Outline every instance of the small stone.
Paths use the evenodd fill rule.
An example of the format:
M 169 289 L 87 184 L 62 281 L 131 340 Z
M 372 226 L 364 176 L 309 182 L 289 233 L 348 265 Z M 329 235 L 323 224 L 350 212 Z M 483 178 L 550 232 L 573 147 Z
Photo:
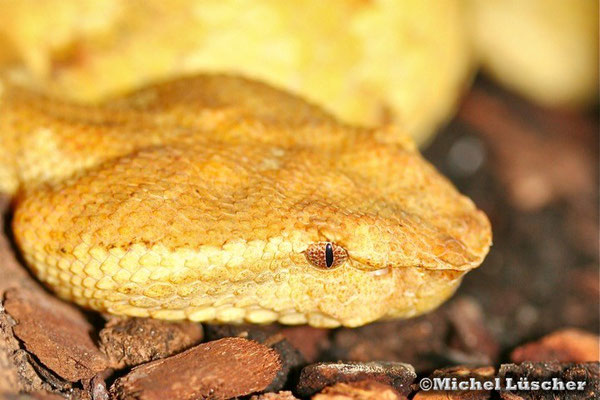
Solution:
M 340 382 L 346 383 L 366 380 L 370 380 L 389 385 L 403 395 L 407 395 L 410 391 L 410 386 L 417 376 L 412 365 L 396 362 L 389 362 L 381 361 L 379 362 L 357 362 L 319 363 L 310 365 L 302 369 L 297 389 L 298 393 L 303 396 L 310 396 L 320 391 L 324 388 Z

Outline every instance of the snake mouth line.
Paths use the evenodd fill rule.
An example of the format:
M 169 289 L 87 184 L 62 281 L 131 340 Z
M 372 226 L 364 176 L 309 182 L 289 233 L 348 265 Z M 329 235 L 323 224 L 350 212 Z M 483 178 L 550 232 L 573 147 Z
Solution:
M 350 257 L 348 260 L 348 265 L 353 268 L 367 273 L 372 276 L 382 276 L 390 274 L 392 272 L 393 266 L 389 265 L 375 269 L 369 269 L 361 268 L 353 263 L 356 262 L 372 267 L 376 266 L 371 263 L 364 261 L 360 259 Z
M 348 265 L 353 268 L 370 274 L 376 276 L 381 276 L 390 273 L 395 266 L 390 263 L 374 263 L 373 261 L 359 257 L 350 253 L 347 262 Z

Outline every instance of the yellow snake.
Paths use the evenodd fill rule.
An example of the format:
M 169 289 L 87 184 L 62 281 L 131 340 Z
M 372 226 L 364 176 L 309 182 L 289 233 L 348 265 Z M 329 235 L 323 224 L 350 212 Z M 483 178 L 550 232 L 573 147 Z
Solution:
M 120 315 L 200 321 L 300 324 L 305 323 L 318 327 L 357 326 L 382 318 L 409 317 L 431 310 L 453 294 L 463 275 L 481 263 L 491 244 L 490 226 L 486 216 L 422 159 L 410 138 L 391 126 L 371 129 L 348 126 L 299 98 L 257 82 L 231 76 L 201 75 L 158 84 L 94 106 L 68 103 L 5 82 L 0 97 L 0 189 L 15 193 L 13 229 L 17 244 L 35 275 L 61 297 L 89 308 Z

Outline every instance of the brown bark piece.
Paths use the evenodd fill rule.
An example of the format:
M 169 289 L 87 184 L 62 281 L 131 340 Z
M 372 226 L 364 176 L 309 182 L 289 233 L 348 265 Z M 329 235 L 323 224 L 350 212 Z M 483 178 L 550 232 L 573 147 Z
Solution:
M 47 392 L 39 391 L 41 392 L 33 392 L 25 394 L 25 393 L 18 394 L 11 392 L 0 392 L 0 400 L 65 400 L 65 397 L 60 395 Z
M 456 366 L 437 370 L 429 376 L 429 379 L 442 378 L 456 378 L 456 382 L 469 381 L 472 379 L 482 383 L 488 381 L 492 381 L 495 376 L 495 368 L 491 366 L 472 368 L 465 366 Z M 474 390 L 462 391 L 458 390 L 444 391 L 425 391 L 421 390 L 414 395 L 413 400 L 486 400 L 491 398 L 491 390 Z
M 201 342 L 203 335 L 202 324 L 187 322 L 172 322 L 141 318 L 112 318 L 100 332 L 100 350 L 107 355 L 113 368 L 120 368 L 136 365 L 173 355 Z
M 272 393 L 266 393 L 259 395 L 255 395 L 250 398 L 250 400 L 299 400 L 289 391 L 280 391 L 282 392 Z
M 4 306 L 9 315 L 16 320 L 17 324 L 13 328 L 15 335 L 24 343 L 26 350 L 33 354 L 47 367 L 63 379 L 74 382 L 84 379 L 88 379 L 108 367 L 108 360 L 98 349 L 90 336 L 93 328 L 78 310 L 44 294 L 26 290 L 16 290 L 6 291 Z
M 592 264 L 573 270 L 569 277 L 569 283 L 573 286 L 573 290 L 585 297 L 592 299 L 600 300 L 600 279 L 598 279 L 598 266 L 592 263 Z
M 426 372 L 455 364 L 484 365 L 495 364 L 499 350 L 499 345 L 487 326 L 481 307 L 475 300 L 469 297 L 458 297 L 440 308 L 426 315 L 409 320 L 401 320 L 375 323 L 353 329 L 339 329 L 334 333 L 332 346 L 328 350 L 335 359 L 363 361 L 380 360 L 400 361 L 412 364 L 418 373 Z
M 240 337 L 250 339 L 266 345 L 276 351 L 279 355 L 282 365 L 276 377 L 266 389 L 267 391 L 274 392 L 282 389 L 293 375 L 303 366 L 307 364 L 301 353 L 294 347 L 289 342 L 281 330 L 277 325 L 267 325 L 263 326 L 251 325 L 205 325 L 206 337 L 210 340 L 220 339 L 226 337 Z
M 19 344 L 13 333 L 12 328 L 14 324 L 14 320 L 3 311 L 0 314 L 0 393 L 17 393 L 22 390 L 30 389 L 35 389 L 39 390 L 43 388 L 43 384 L 31 366 L 22 365 L 29 368 L 19 368 L 16 357 L 19 351 Z M 24 384 L 22 374 L 27 376 L 28 385 Z
M 503 181 L 513 205 L 524 210 L 537 210 L 556 200 L 563 198 L 573 202 L 595 190 L 597 179 L 593 148 L 587 139 L 597 133 L 597 127 L 581 115 L 570 113 L 550 112 L 534 105 L 492 95 L 478 88 L 474 88 L 465 99 L 459 113 L 459 117 L 475 127 L 491 145 L 498 175 Z
M 266 389 L 268 391 L 275 391 L 280 390 L 287 384 L 291 377 L 295 376 L 297 377 L 296 373 L 299 373 L 301 367 L 307 364 L 306 362 L 298 350 L 292 346 L 284 336 L 283 334 L 276 334 L 266 339 L 263 344 L 271 348 L 277 352 L 282 363 L 282 366 L 276 377 Z
M 174 356 L 158 360 L 136 367 L 124 377 L 118 379 L 110 390 L 114 397 L 121 399 L 152 400 L 177 399 L 181 400 L 192 399 L 223 399 L 246 395 L 263 390 L 272 382 L 282 365 L 275 351 L 259 343 L 241 338 L 226 338 L 199 345 Z
M 320 391 L 324 388 L 339 382 L 352 382 L 364 380 L 371 380 L 385 384 L 390 385 L 401 394 L 406 395 L 410 392 L 410 386 L 416 377 L 416 373 L 411 365 L 397 362 L 389 362 L 381 361 L 379 362 L 367 362 L 361 363 L 357 362 L 319 363 L 310 365 L 304 368 L 301 373 L 297 388 L 298 393 L 303 396 L 308 396 Z
M 417 372 L 432 370 L 444 366 L 447 346 L 446 342 L 449 335 L 449 325 L 441 309 L 435 312 L 409 320 L 398 320 L 374 323 L 353 329 L 340 329 L 333 333 L 333 341 L 330 351 L 333 359 L 363 361 L 379 360 L 400 361 L 412 364 Z
M 483 312 L 481 306 L 472 298 L 463 296 L 456 299 L 447 306 L 447 314 L 454 331 L 452 337 L 451 346 L 459 351 L 469 358 L 470 364 L 493 364 L 497 360 L 499 351 L 499 344 L 490 332 L 486 326 Z
M 276 325 L 261 325 L 239 324 L 206 324 L 204 328 L 205 332 L 205 338 L 210 341 L 220 339 L 227 337 L 240 337 L 256 341 L 261 343 L 265 341 L 270 337 L 279 333 L 282 330 Z
M 332 386 L 326 388 L 320 393 L 312 397 L 312 400 L 403 400 L 408 399 L 389 386 L 378 382 L 367 380 L 348 383 L 338 383 Z
M 320 353 L 323 349 L 329 346 L 328 336 L 331 331 L 327 329 L 317 328 L 305 325 L 306 326 L 294 326 L 283 329 L 281 332 L 294 348 L 296 348 L 302 355 L 306 361 L 311 363 L 317 361 Z
M 59 375 L 60 371 L 83 372 L 86 376 L 90 365 L 100 368 L 103 356 L 93 344 L 88 334 L 91 329 L 84 316 L 74 307 L 48 295 L 28 274 L 23 266 L 16 259 L 14 251 L 6 236 L 0 234 L 0 298 L 5 299 L 7 293 L 16 298 L 17 313 L 26 313 L 26 319 L 32 319 L 34 324 L 39 323 L 51 331 L 39 331 L 31 324 L 26 323 L 18 327 L 18 319 L 8 314 L 12 302 L 4 303 L 0 311 L 0 394 L 7 395 L 11 393 L 35 393 L 52 397 L 49 393 L 56 390 L 65 392 L 71 391 L 73 399 L 77 398 L 79 392 L 86 395 L 82 390 L 74 389 L 72 384 Z M 0 194 L 0 223 L 4 226 L 3 217 L 9 202 L 7 198 Z M 38 346 L 44 343 L 42 357 L 32 352 L 31 344 Z M 64 337 L 68 337 L 68 349 L 65 355 Z M 28 314 L 28 307 L 34 308 L 34 314 Z M 58 365 L 57 371 L 50 370 L 51 365 Z M 64 365 L 60 365 L 64 356 L 68 356 Z M 17 336 L 18 331 L 25 334 L 23 338 Z M 41 312 L 43 321 L 36 318 Z M 56 343 L 52 341 L 58 337 L 62 338 Z M 71 336 L 75 332 L 75 343 Z M 49 365 L 45 365 L 43 361 L 50 361 Z M 72 349 L 73 343 L 78 348 Z M 57 345 L 53 352 L 52 345 Z M 92 360 L 99 361 L 96 365 Z M 71 378 L 78 379 L 79 375 Z M 80 361 L 84 363 L 77 366 Z
M 46 392 L 35 392 L 28 395 L 30 399 L 35 400 L 64 400 L 64 397 L 60 395 Z M 21 399 L 19 396 L 18 400 L 25 400 L 26 398 Z M 0 398 L 4 399 L 1 395 Z
M 515 364 L 505 364 L 501 365 L 498 376 L 505 383 L 507 378 L 512 378 L 512 384 L 516 385 L 520 379 L 530 382 L 535 381 L 543 382 L 557 380 L 563 382 L 565 389 L 568 381 L 579 382 L 585 382 L 585 386 L 584 390 L 560 390 L 556 391 L 550 390 L 510 390 L 503 390 L 499 393 L 504 400 L 522 400 L 555 399 L 567 400 L 596 399 L 600 398 L 600 363 L 595 362 L 591 363 L 577 363 L 541 362 L 535 363 L 529 362 L 525 362 L 519 365 Z
M 38 391 L 51 389 L 50 385 L 42 381 L 33 367 L 28 361 L 24 350 L 20 350 L 20 343 L 14 335 L 13 328 L 15 321 L 6 313 L 4 309 L 0 309 L 0 393 L 6 395 L 10 393 L 17 393 L 25 391 Z M 34 283 L 17 261 L 5 235 L 0 234 L 0 298 L 4 298 L 4 292 L 11 287 L 35 287 Z M 0 223 L 4 228 L 5 222 L 3 217 L 10 202 L 8 196 L 0 194 Z
M 571 362 L 579 362 L 600 361 L 600 337 L 596 335 L 577 329 L 565 329 L 553 333 L 544 337 L 538 341 L 526 344 L 515 349 L 511 354 L 510 358 L 515 363 L 520 363 L 526 361 L 539 362 L 548 361 Z

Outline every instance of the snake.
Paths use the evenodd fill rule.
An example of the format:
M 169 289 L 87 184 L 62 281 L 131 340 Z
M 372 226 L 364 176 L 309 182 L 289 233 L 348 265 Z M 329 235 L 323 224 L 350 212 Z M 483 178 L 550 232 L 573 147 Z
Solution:
M 435 309 L 455 292 L 465 274 L 480 265 L 491 246 L 491 229 L 488 217 L 422 157 L 411 138 L 397 125 L 365 127 L 346 124 L 317 106 L 279 88 L 241 76 L 222 74 L 199 74 L 159 82 L 91 104 L 76 103 L 4 78 L 0 94 L 0 190 L 12 195 L 12 232 L 17 247 L 35 277 L 61 298 L 86 308 L 114 315 L 215 323 L 304 324 L 326 328 L 360 326 L 380 319 L 409 318 Z

